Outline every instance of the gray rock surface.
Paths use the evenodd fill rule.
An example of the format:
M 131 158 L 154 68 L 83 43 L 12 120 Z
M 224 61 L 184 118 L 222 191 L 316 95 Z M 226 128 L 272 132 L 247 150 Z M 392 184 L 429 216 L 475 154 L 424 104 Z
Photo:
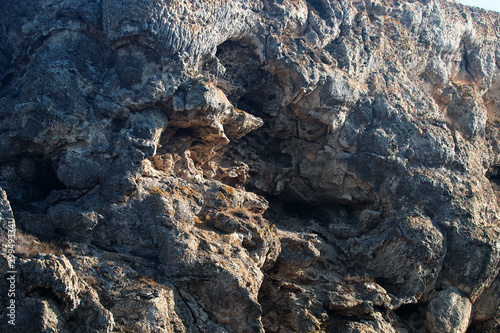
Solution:
M 500 193 L 500 15 L 449 1 L 328 0 L 142 1 L 52 0 L 19 2 L 0 0 L 0 148 L 1 269 L 9 268 L 8 230 L 16 227 L 18 327 L 19 332 L 459 332 L 499 329 Z M 5 308 L 0 308 L 0 331 L 9 330 Z

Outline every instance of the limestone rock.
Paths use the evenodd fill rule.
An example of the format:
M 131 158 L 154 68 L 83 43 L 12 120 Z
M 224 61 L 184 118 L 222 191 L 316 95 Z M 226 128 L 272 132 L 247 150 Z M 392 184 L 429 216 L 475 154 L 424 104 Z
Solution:
M 11 327 L 17 332 L 55 331 L 67 332 L 71 331 L 80 332 L 88 331 L 101 332 L 112 332 L 114 325 L 113 314 L 101 305 L 96 291 L 79 278 L 69 261 L 65 258 L 52 255 L 23 260 L 17 268 L 16 278 L 19 273 L 19 277 L 16 287 L 16 325 L 12 326 L 6 322 L 2 322 L 2 329 L 10 331 Z
M 0 188 L 0 240 L 2 244 L 2 253 L 8 255 L 9 253 L 9 243 L 14 244 L 15 241 L 15 236 L 16 226 L 14 217 L 9 201 L 7 200 L 7 196 L 4 190 Z M 16 251 L 13 246 L 10 246 L 12 254 Z M 11 234 L 11 241 L 9 242 L 9 230 Z
M 441 266 L 445 256 L 443 247 L 444 237 L 432 224 L 431 220 L 417 215 L 406 218 L 399 223 L 392 223 L 388 230 L 377 229 L 376 241 L 367 234 L 360 238 L 350 239 L 350 257 L 353 262 L 362 261 L 366 263 L 366 269 L 369 275 L 379 280 L 382 285 L 393 294 L 406 297 L 414 295 L 418 297 L 429 292 L 438 276 L 435 268 Z M 380 246 L 381 242 L 385 245 Z M 364 256 L 363 260 L 360 256 Z
M 16 259 L 20 282 L 17 296 L 21 332 L 39 331 L 265 332 L 461 332 L 498 327 L 498 277 L 500 257 L 500 42 L 500 15 L 447 0 L 411 1 L 293 0 L 177 1 L 155 0 L 128 1 L 67 0 L 23 1 L 1 0 L 0 35 L 0 200 L 1 269 Z M 6 245 L 15 228 L 15 255 Z
M 432 300 L 429 307 L 426 325 L 429 332 L 465 332 L 469 324 L 471 309 L 471 302 L 465 297 L 461 296 L 458 290 L 449 289 L 437 293 L 437 297 Z
M 474 305 L 473 318 L 471 318 L 481 324 L 478 325 L 480 329 L 493 329 L 496 325 L 497 320 L 498 322 L 498 315 L 500 304 L 499 298 L 495 296 L 498 295 L 500 286 L 498 276 L 492 284 L 490 288 L 483 293 Z

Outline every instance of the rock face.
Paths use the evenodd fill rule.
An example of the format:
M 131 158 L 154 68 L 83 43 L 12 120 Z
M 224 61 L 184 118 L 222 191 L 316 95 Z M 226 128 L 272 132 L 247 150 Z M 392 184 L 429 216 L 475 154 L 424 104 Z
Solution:
M 471 332 L 499 328 L 500 183 L 500 15 L 442 0 L 290 0 L 274 1 L 60 0 L 24 1 L 0 0 L 3 14 L 0 18 L 0 238 L 5 245 L 16 227 L 16 327 L 7 322 L 7 308 L 1 308 L 0 331 L 41 332 Z M 3 244 L 0 263 L 6 272 L 12 260 Z M 7 305 L 7 283 L 1 280 L 0 302 Z

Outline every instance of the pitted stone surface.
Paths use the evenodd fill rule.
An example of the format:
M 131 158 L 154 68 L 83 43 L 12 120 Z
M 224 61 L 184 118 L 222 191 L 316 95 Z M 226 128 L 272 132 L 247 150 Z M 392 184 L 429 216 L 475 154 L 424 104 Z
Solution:
M 2 0 L 0 23 L 0 214 L 2 245 L 11 226 L 17 228 L 17 264 L 21 280 L 18 292 L 20 321 L 34 315 L 21 331 L 100 332 L 361 332 L 460 332 L 498 328 L 498 280 L 500 253 L 499 201 L 500 195 L 500 15 L 445 0 L 417 1 L 291 0 L 181 1 L 159 0 L 46 0 L 22 2 Z M 4 245 L 0 265 L 8 265 L 8 250 Z

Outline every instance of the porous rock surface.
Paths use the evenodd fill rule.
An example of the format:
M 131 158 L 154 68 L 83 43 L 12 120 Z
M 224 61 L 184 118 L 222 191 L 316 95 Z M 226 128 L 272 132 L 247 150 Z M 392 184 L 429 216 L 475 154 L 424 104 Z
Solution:
M 229 0 L 119 0 L 0 0 L 0 168 L 2 240 L 15 219 L 18 241 L 17 327 L 7 325 L 5 308 L 1 308 L 0 331 L 41 332 L 473 332 L 499 327 L 500 191 L 500 15 L 442 0 Z M 1 281 L 0 303 L 7 303 L 5 280 Z M 8 269 L 6 252 L 0 258 L 1 269 Z M 37 239 L 28 248 L 24 239 Z

